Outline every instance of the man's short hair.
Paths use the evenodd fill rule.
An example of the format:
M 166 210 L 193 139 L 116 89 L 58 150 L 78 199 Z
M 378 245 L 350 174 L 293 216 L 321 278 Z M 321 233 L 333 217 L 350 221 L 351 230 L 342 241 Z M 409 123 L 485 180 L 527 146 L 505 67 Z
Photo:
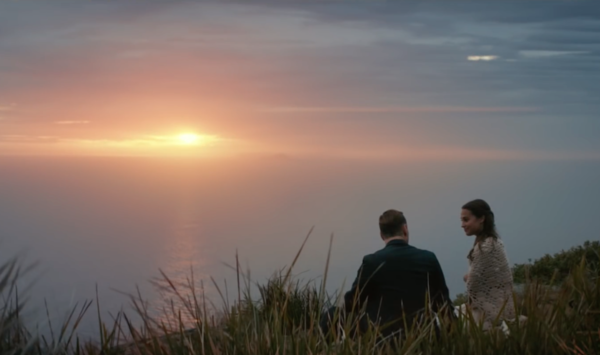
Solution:
M 403 236 L 403 232 L 402 227 L 407 224 L 404 214 L 400 211 L 391 209 L 384 212 L 379 218 L 379 223 L 380 231 L 383 237 L 388 238 L 396 236 Z

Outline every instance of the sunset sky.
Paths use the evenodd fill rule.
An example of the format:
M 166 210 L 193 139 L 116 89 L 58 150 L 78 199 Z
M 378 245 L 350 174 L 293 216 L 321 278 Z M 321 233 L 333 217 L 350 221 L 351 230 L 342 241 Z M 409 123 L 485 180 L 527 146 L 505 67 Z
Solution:
M 383 3 L 277 4 L 114 2 L 6 2 L 0 2 L 0 155 L 233 156 L 242 154 L 360 158 L 473 159 L 600 159 L 600 6 L 593 2 L 538 4 L 534 2 L 462 3 L 403 2 L 396 4 Z M 188 132 L 197 135 L 187 144 L 178 137 Z

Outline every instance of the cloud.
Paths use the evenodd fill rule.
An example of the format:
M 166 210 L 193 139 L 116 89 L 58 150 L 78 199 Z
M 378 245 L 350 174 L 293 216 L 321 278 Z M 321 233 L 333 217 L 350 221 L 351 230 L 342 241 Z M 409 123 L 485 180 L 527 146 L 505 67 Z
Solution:
M 539 50 L 519 50 L 519 55 L 526 58 L 543 58 L 559 56 L 575 55 L 584 54 L 589 54 L 589 51 L 561 51 Z
M 177 3 L 157 7 L 143 3 L 83 3 L 68 7 L 20 2 L 0 3 L 0 66 L 1 70 L 0 97 L 13 99 L 28 110 L 19 113 L 19 120 L 2 120 L 2 133 L 63 134 L 66 130 L 55 122 L 88 119 L 95 128 L 79 127 L 88 139 L 107 139 L 114 145 L 140 135 L 140 127 L 156 136 L 186 127 L 275 146 L 313 144 L 324 149 L 336 145 L 346 147 L 360 140 L 365 148 L 381 139 L 396 140 L 393 132 L 401 131 L 427 142 L 461 142 L 473 149 L 494 145 L 494 149 L 566 148 L 585 144 L 576 135 L 583 135 L 590 141 L 588 149 L 600 149 L 594 137 L 600 134 L 600 128 L 594 121 L 600 112 L 600 43 L 600 18 L 590 5 L 564 5 L 543 7 L 518 2 L 498 5 L 423 3 L 359 3 L 279 4 L 261 5 Z M 533 126 L 550 127 L 548 131 L 532 130 Z M 562 123 L 570 118 L 579 124 Z
M 58 121 L 54 122 L 55 124 L 62 125 L 72 125 L 85 124 L 89 124 L 90 122 L 91 121 L 83 120 L 67 120 L 65 121 Z
M 497 59 L 500 57 L 493 55 L 485 55 L 483 56 L 469 56 L 468 55 L 467 60 L 472 61 L 492 61 Z
M 538 161 L 543 160 L 550 161 L 571 160 L 594 161 L 600 161 L 600 153 L 596 152 L 578 152 L 521 150 L 509 149 L 472 149 L 451 145 L 445 146 L 416 147 L 406 146 L 388 147 L 384 149 L 336 149 L 328 151 L 313 151 L 308 153 L 309 156 L 322 157 L 328 157 L 348 159 L 363 159 L 371 161 L 376 160 L 392 161 L 396 160 L 401 161 L 405 160 L 420 161 Z
M 284 113 L 522 113 L 539 111 L 539 108 L 531 107 L 434 107 L 367 107 L 347 106 L 349 107 L 272 107 L 260 109 L 261 112 Z
M 298 9 L 303 9 L 314 12 L 321 21 L 362 22 L 378 25 L 398 25 L 398 20 L 431 19 L 437 15 L 443 19 L 449 19 L 442 22 L 443 26 L 450 22 L 480 22 L 488 24 L 497 24 L 520 25 L 571 22 L 583 23 L 600 19 L 600 9 L 597 3 L 591 1 L 578 3 L 558 2 L 549 3 L 541 8 L 537 3 L 527 2 L 497 3 L 477 3 L 473 2 L 455 3 L 431 2 L 408 3 L 404 2 L 388 3 L 362 3 L 344 4 L 347 6 L 337 6 L 333 4 L 316 4 L 312 6 L 304 6 L 294 3 L 282 5 Z
M 56 136 L 44 135 L 21 135 L 13 134 L 11 135 L 0 135 L 0 143 L 4 142 L 13 143 L 55 143 L 61 141 L 60 137 Z
M 375 161 L 512 161 L 568 160 L 600 161 L 600 154 L 596 151 L 573 151 L 497 148 L 491 147 L 474 149 L 450 142 L 439 144 L 410 144 L 404 140 L 397 142 L 387 141 L 367 145 L 358 141 L 348 146 L 337 144 L 328 146 L 316 145 L 306 145 L 299 142 L 278 147 L 268 146 L 251 146 L 232 140 L 220 139 L 216 137 L 204 137 L 207 142 L 194 146 L 185 146 L 178 143 L 174 137 L 164 136 L 155 136 L 133 137 L 129 139 L 73 139 L 49 136 L 0 135 L 0 156 L 56 155 L 73 156 L 146 156 L 158 157 L 183 156 L 208 157 L 214 156 L 245 157 L 269 157 L 280 160 L 315 159 L 341 159 Z M 225 147 L 225 142 L 236 149 L 230 150 L 214 149 L 219 142 L 219 148 Z
M 15 111 L 16 111 L 16 106 L 15 102 L 10 104 L 0 104 L 0 121 L 6 120 L 11 116 L 13 116 Z
M 31 135 L 18 135 L 0 135 L 0 156 L 101 156 L 140 156 L 163 157 L 182 157 L 186 156 L 201 157 L 222 156 L 237 151 L 244 151 L 248 149 L 240 148 L 244 143 L 236 140 L 224 138 L 212 135 L 198 135 L 198 142 L 184 144 L 177 136 L 133 136 L 121 139 L 112 137 L 102 138 L 73 138 L 57 136 Z
M 101 139 L 77 138 L 71 138 L 47 135 L 0 135 L 0 141 L 7 142 L 27 143 L 28 142 L 46 142 L 50 141 L 63 144 L 82 145 L 105 147 L 125 147 L 162 146 L 164 147 L 182 145 L 178 135 L 170 136 L 148 136 L 132 137 L 124 139 L 107 138 Z M 196 145 L 207 146 L 215 145 L 216 143 L 231 142 L 231 139 L 226 139 L 213 135 L 198 135 L 198 140 Z
M 12 103 L 13 104 L 0 104 L 0 112 L 14 111 L 16 108 L 16 104 Z

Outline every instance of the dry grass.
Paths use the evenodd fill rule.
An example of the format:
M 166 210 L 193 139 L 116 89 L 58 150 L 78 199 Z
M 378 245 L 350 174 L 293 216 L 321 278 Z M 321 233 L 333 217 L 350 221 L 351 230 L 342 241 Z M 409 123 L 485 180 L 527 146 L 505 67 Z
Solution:
M 249 273 L 241 270 L 238 263 L 235 267 L 238 277 L 237 302 L 229 306 L 223 296 L 220 318 L 207 310 L 208 302 L 202 291 L 203 283 L 196 284 L 191 276 L 187 285 L 176 285 L 164 275 L 164 282 L 181 307 L 173 307 L 161 318 L 151 317 L 140 294 L 130 295 L 133 306 L 131 312 L 143 320 L 143 326 L 135 326 L 127 313 L 121 313 L 107 324 L 100 316 L 100 308 L 96 300 L 96 311 L 101 330 L 97 341 L 85 341 L 77 336 L 77 326 L 92 304 L 87 302 L 74 309 L 71 316 L 49 340 L 33 337 L 22 325 L 19 318 L 23 305 L 18 299 L 15 286 L 20 273 L 16 258 L 0 267 L 0 290 L 3 302 L 0 311 L 0 354 L 249 354 L 392 354 L 591 354 L 600 353 L 600 279 L 596 271 L 591 271 L 584 262 L 572 270 L 566 281 L 554 289 L 528 283 L 521 296 L 515 297 L 518 312 L 528 316 L 527 322 L 510 324 L 510 334 L 506 335 L 501 330 L 483 331 L 479 325 L 462 318 L 453 322 L 442 319 L 442 331 L 436 334 L 433 318 L 428 318 L 408 331 L 404 337 L 381 342 L 378 328 L 374 327 L 360 337 L 331 342 L 319 331 L 318 322 L 321 314 L 328 304 L 335 301 L 324 292 L 327 273 L 326 266 L 324 281 L 318 285 L 311 281 L 303 282 L 292 277 L 292 269 L 300 256 L 308 235 L 290 267 L 277 273 L 265 285 L 258 285 L 261 296 L 258 300 L 251 299 Z M 347 335 L 351 329 L 353 320 L 349 318 L 344 325 Z

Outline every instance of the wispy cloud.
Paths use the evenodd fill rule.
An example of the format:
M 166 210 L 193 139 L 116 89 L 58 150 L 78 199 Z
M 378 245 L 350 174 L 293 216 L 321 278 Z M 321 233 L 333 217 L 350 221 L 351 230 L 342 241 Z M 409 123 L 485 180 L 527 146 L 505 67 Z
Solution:
M 68 120 L 64 121 L 58 121 L 54 122 L 55 124 L 62 125 L 71 125 L 84 124 L 88 124 L 92 121 L 82 120 Z
M 519 50 L 519 55 L 526 58 L 540 58 L 551 57 L 571 55 L 586 54 L 591 53 L 588 51 L 561 51 L 539 50 Z
M 469 56 L 468 55 L 467 60 L 472 61 L 492 61 L 498 59 L 499 57 L 495 55 L 489 55 L 477 56 L 473 55 L 475 56 Z
M 125 139 L 116 139 L 112 138 L 98 139 L 72 138 L 46 135 L 0 135 L 0 141 L 20 143 L 37 142 L 45 142 L 52 141 L 60 143 L 69 144 L 94 146 L 117 147 L 170 146 L 181 145 L 182 141 L 178 135 L 170 136 L 147 136 L 133 137 Z M 197 135 L 197 141 L 192 145 L 209 146 L 227 140 L 214 135 Z
M 77 156 L 208 156 L 223 152 L 212 148 L 224 148 L 224 152 L 241 142 L 231 139 L 227 139 L 212 135 L 198 135 L 197 140 L 192 143 L 182 141 L 179 135 L 167 136 L 139 136 L 121 139 L 115 138 L 99 138 L 95 139 L 83 138 L 73 138 L 57 136 L 33 135 L 0 135 L 0 155 L 52 155 Z
M 44 135 L 0 135 L 0 142 L 21 143 L 40 143 L 59 142 L 61 137 L 56 136 Z
M 539 111 L 541 109 L 534 107 L 459 107 L 455 106 L 445 107 L 375 107 L 347 106 L 345 107 L 271 107 L 259 109 L 261 112 L 284 113 L 501 113 L 518 112 L 522 113 Z
M 541 151 L 527 150 L 499 149 L 478 149 L 474 150 L 458 146 L 446 145 L 448 146 L 410 147 L 400 147 L 380 149 L 367 149 L 355 150 L 351 149 L 341 150 L 336 150 L 330 153 L 332 157 L 357 159 L 378 160 L 376 159 L 388 160 L 445 161 L 541 161 L 600 160 L 600 153 L 592 152 Z M 322 152 L 315 152 L 316 156 L 328 155 Z
M 11 113 L 15 110 L 16 106 L 17 105 L 13 103 L 9 104 L 1 104 L 0 102 L 0 121 L 6 120 Z
M 16 106 L 16 104 L 12 103 L 14 104 L 0 104 L 0 112 L 12 111 L 15 110 Z

